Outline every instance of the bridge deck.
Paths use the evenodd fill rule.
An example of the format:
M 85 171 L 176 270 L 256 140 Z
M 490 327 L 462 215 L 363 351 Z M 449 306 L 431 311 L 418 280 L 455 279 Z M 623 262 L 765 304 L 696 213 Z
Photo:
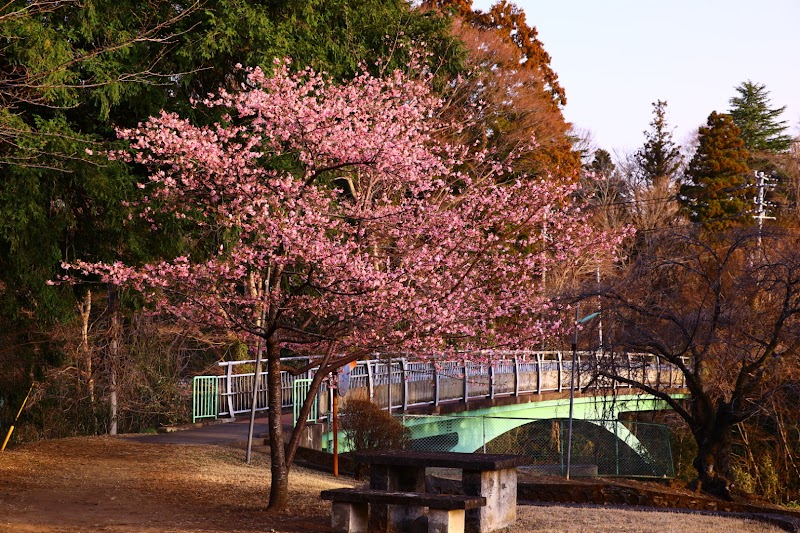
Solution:
M 534 395 L 535 401 L 547 399 L 546 395 L 569 392 L 573 367 L 571 352 L 509 352 L 488 365 L 462 361 L 418 361 L 402 358 L 359 361 L 353 370 L 340 376 L 340 381 L 346 381 L 350 392 L 342 400 L 342 406 L 351 398 L 368 399 L 379 405 L 405 412 L 423 410 L 452 409 L 446 406 L 506 398 L 517 398 Z M 220 362 L 223 375 L 195 377 L 194 419 L 231 416 L 251 411 L 254 377 L 252 361 Z M 627 369 L 628 375 L 660 388 L 679 389 L 685 386 L 681 373 L 655 356 L 644 354 L 626 354 L 615 358 L 617 366 Z M 313 371 L 295 377 L 284 371 L 282 376 L 283 406 L 297 412 L 307 393 Z M 576 391 L 600 389 L 607 395 L 609 383 L 599 387 L 593 378 L 592 365 L 599 357 L 595 352 L 578 353 L 574 370 L 576 375 Z M 318 393 L 311 420 L 327 420 L 332 397 L 324 384 Z M 267 410 L 266 372 L 259 375 L 256 410 Z M 618 383 L 610 385 L 614 389 L 629 389 L 627 385 Z

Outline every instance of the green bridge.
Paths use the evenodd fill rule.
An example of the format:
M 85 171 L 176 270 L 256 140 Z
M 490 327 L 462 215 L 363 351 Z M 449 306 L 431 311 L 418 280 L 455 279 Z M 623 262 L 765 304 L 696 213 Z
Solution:
M 407 429 L 411 448 L 430 451 L 449 451 L 469 453 L 507 453 L 530 456 L 531 466 L 521 468 L 549 475 L 565 475 L 568 461 L 566 452 L 569 432 L 569 395 L 550 394 L 551 399 L 529 398 L 525 402 L 484 401 L 461 405 L 442 405 L 453 411 L 448 414 L 416 414 L 404 413 L 395 415 Z M 573 405 L 572 476 L 674 477 L 674 469 L 668 431 L 665 425 L 631 421 L 620 415 L 627 413 L 664 410 L 669 408 L 666 402 L 648 395 L 632 394 L 580 394 L 575 396 Z M 322 448 L 330 452 L 332 448 L 332 432 L 323 433 Z M 339 451 L 347 451 L 349 444 L 345 432 L 339 431 Z M 686 395 L 676 391 L 672 397 L 682 398 Z
M 483 407 L 450 415 L 407 415 L 402 417 L 405 426 L 410 429 L 412 441 L 445 441 L 444 435 L 456 435 L 449 439 L 452 444 L 446 451 L 469 452 L 481 451 L 489 443 L 501 435 L 534 421 L 551 420 L 567 420 L 569 405 L 568 399 L 529 401 L 528 403 Z M 619 415 L 624 412 L 653 411 L 669 409 L 665 402 L 650 396 L 634 395 L 619 395 L 612 397 L 605 397 L 589 395 L 577 395 L 574 400 L 573 419 L 599 426 L 616 435 L 623 443 L 638 450 L 643 451 L 637 439 L 624 424 L 618 423 Z
M 352 398 L 368 399 L 400 417 L 409 431 L 412 448 L 464 452 L 522 453 L 538 455 L 540 464 L 563 468 L 565 424 L 569 414 L 569 394 L 572 371 L 572 354 L 568 352 L 509 352 L 488 366 L 465 361 L 425 362 L 402 358 L 361 361 L 345 378 L 348 391 L 338 402 L 341 408 Z M 621 458 L 639 465 L 634 469 L 643 476 L 672 476 L 671 455 L 666 427 L 621 420 L 620 415 L 630 412 L 662 410 L 668 408 L 665 402 L 636 392 L 619 383 L 601 389 L 594 386 L 591 364 L 598 354 L 580 353 L 576 359 L 575 368 L 576 381 L 573 416 L 576 438 L 572 451 L 579 461 L 591 461 L 602 475 L 632 475 L 620 463 Z M 220 363 L 220 375 L 195 377 L 194 418 L 235 416 L 251 410 L 255 378 L 250 361 Z M 623 354 L 615 364 L 625 366 L 630 376 L 662 389 L 671 390 L 674 397 L 684 397 L 683 375 L 673 367 L 648 354 Z M 323 386 L 318 393 L 308 424 L 320 448 L 331 450 L 332 435 L 330 431 L 332 392 Z M 287 373 L 282 376 L 283 406 L 296 414 L 307 393 L 312 374 L 292 376 Z M 266 375 L 259 375 L 256 410 L 266 409 Z M 601 452 L 613 452 L 615 464 L 602 467 Z M 340 431 L 339 449 L 346 452 L 348 443 Z

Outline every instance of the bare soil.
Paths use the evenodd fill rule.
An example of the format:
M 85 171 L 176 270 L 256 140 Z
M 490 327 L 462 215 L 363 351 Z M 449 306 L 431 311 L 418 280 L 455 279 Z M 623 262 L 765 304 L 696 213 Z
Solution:
M 45 441 L 9 450 L 0 455 L 0 531 L 27 533 L 76 532 L 194 533 L 199 532 L 328 532 L 330 505 L 319 499 L 319 490 L 355 484 L 354 480 L 296 467 L 292 469 L 290 485 L 291 496 L 288 513 L 278 515 L 265 513 L 269 477 L 268 460 L 263 447 L 256 447 L 252 464 L 245 465 L 243 446 L 230 446 L 145 444 L 124 438 L 89 437 Z M 657 531 L 673 531 L 681 533 L 739 532 L 768 533 L 782 531 L 762 523 L 710 516 L 555 506 L 519 506 L 519 521 L 508 533 L 539 532 L 593 532 L 633 533 Z
M 29 532 L 67 532 L 90 531 L 119 532 L 165 532 L 186 533 L 223 531 L 236 533 L 274 531 L 278 532 L 329 531 L 329 504 L 319 500 L 319 490 L 350 485 L 349 481 L 315 473 L 297 467 L 292 469 L 290 506 L 287 514 L 275 515 L 265 513 L 269 473 L 264 448 L 257 448 L 250 466 L 244 463 L 244 450 L 230 447 L 144 444 L 123 438 L 92 437 L 43 441 L 0 454 L 0 531 Z

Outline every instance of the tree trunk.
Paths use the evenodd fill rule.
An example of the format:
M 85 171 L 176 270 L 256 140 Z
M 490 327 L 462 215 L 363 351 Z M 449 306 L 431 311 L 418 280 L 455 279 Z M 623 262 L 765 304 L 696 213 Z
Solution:
M 306 395 L 290 439 L 286 448 L 286 462 L 288 466 L 292 465 L 294 457 L 299 446 L 300 440 L 311 410 L 323 379 L 330 373 L 323 370 L 329 368 L 328 363 L 332 355 L 335 344 L 333 342 L 319 366 L 319 370 L 315 373 Z
M 92 303 L 92 295 L 91 290 L 87 290 L 84 294 L 82 301 L 78 307 L 81 326 L 81 340 L 79 348 L 80 356 L 83 360 L 83 379 L 86 383 L 90 402 L 93 410 L 95 405 L 94 384 L 92 362 L 92 355 L 89 346 L 89 339 L 88 337 L 89 325 Z
M 111 322 L 109 334 L 109 348 L 108 359 L 109 379 L 110 383 L 109 388 L 109 395 L 110 417 L 109 435 L 117 435 L 118 431 L 118 406 L 117 383 L 117 370 L 119 353 L 120 333 L 120 321 L 117 288 L 113 285 L 109 285 L 109 308 L 111 315 Z
M 283 511 L 288 505 L 288 474 L 289 470 L 286 460 L 283 438 L 283 430 L 281 422 L 282 408 L 280 362 L 280 351 L 274 339 L 270 338 L 266 342 L 267 353 L 268 407 L 268 417 L 271 469 L 270 495 L 267 510 L 275 512 Z
M 693 463 L 698 473 L 698 488 L 712 495 L 730 500 L 732 485 L 731 452 L 731 434 L 734 426 L 725 415 L 718 412 L 713 422 L 698 434 L 694 434 L 698 447 L 698 453 Z

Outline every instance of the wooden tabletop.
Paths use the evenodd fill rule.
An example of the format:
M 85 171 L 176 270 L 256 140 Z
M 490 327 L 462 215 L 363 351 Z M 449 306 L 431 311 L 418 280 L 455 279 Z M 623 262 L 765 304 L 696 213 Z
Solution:
M 358 462 L 373 465 L 393 466 L 457 468 L 464 470 L 472 470 L 487 471 L 508 469 L 527 464 L 528 460 L 525 456 L 498 454 L 484 454 L 403 450 L 381 451 L 351 452 L 346 454 Z

